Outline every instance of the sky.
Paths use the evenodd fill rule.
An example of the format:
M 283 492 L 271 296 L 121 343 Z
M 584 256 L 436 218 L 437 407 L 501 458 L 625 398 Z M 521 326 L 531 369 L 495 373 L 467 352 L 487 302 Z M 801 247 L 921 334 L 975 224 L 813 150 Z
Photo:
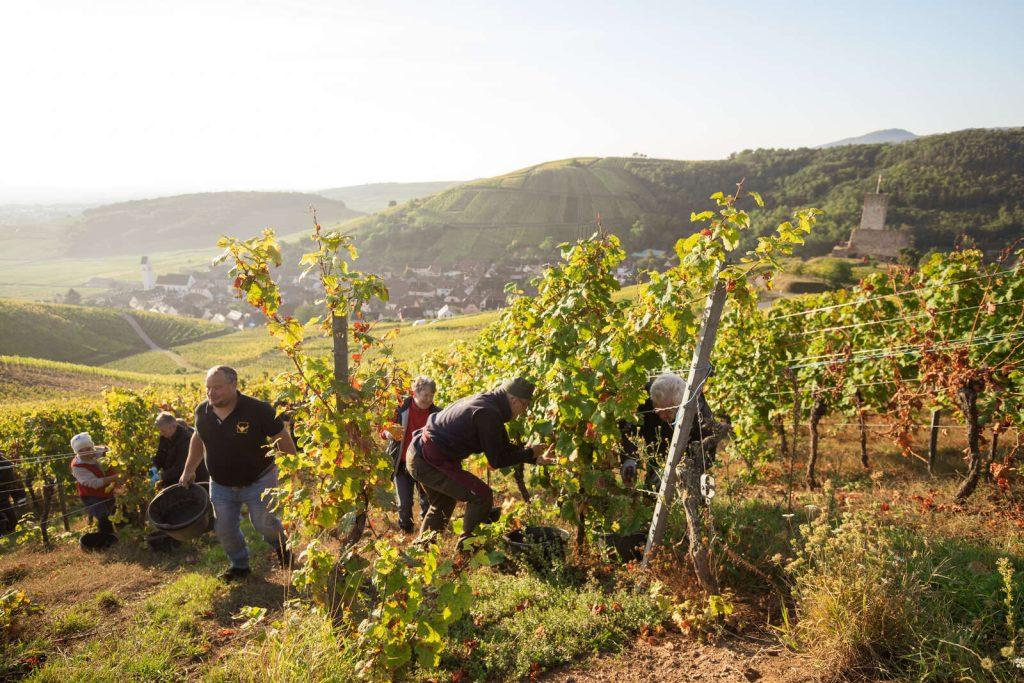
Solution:
M 534 2 L 187 0 L 12 0 L 0 6 L 0 202 L 86 201 L 222 190 L 309 190 L 384 181 L 464 180 L 495 175 L 556 158 L 640 154 L 663 158 L 715 159 L 746 148 L 811 146 L 888 127 L 930 134 L 969 128 L 1024 125 L 1024 43 L 1017 34 L 1024 23 L 1024 2 L 767 2 Z

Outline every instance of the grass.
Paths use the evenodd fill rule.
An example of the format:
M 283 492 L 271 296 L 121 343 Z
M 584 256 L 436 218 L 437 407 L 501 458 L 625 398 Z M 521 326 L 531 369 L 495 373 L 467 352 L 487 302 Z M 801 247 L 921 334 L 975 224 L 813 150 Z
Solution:
M 644 628 L 658 625 L 669 615 L 641 584 L 627 587 L 601 584 L 593 580 L 580 583 L 560 581 L 527 572 L 509 576 L 488 568 L 471 577 L 475 600 L 469 615 L 453 627 L 443 665 L 451 673 L 461 671 L 474 680 L 516 680 L 547 669 L 581 660 L 599 652 L 617 652 Z
M 1024 568 L 1024 555 L 981 542 L 957 540 L 920 533 L 892 525 L 864 512 L 831 522 L 826 517 L 805 528 L 797 558 L 788 569 L 793 578 L 797 623 L 788 633 L 823 665 L 825 677 L 836 677 L 851 672 L 925 680 L 937 677 L 984 679 L 991 673 L 998 680 L 1010 680 L 1016 667 L 1000 651 L 1013 645 L 1020 629 L 1024 633 L 1024 620 L 1014 617 L 1024 611 L 1024 599 L 1018 594 L 1007 602 L 1007 588 L 997 568 L 999 558 L 1005 558 L 1019 579 Z
M 228 588 L 214 577 L 191 572 L 172 581 L 143 603 L 126 628 L 120 630 L 117 636 L 92 639 L 73 655 L 66 658 L 54 658 L 27 679 L 31 681 L 47 682 L 80 681 L 147 681 L 180 680 L 185 665 L 209 652 L 209 647 L 197 622 L 209 611 L 211 604 L 226 594 Z

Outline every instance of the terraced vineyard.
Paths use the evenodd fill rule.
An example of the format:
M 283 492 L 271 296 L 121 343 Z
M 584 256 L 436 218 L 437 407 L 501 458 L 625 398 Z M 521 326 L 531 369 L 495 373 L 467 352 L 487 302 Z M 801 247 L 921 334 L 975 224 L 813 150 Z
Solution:
M 20 356 L 93 365 L 97 365 L 147 350 L 147 346 L 122 316 L 122 311 L 106 308 L 23 302 L 0 299 L 0 317 L 4 322 L 0 335 L 0 355 Z M 130 312 L 140 325 L 159 346 L 168 346 L 224 334 L 226 327 L 195 319 L 142 312 Z

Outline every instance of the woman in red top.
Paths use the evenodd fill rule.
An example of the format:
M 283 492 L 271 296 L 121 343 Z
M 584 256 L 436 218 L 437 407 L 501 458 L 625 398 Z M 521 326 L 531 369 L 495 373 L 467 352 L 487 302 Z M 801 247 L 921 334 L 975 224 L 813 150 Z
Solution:
M 385 435 L 388 441 L 388 453 L 392 460 L 400 528 L 408 534 L 414 530 L 412 518 L 413 494 L 414 487 L 418 492 L 420 504 L 420 519 L 425 515 L 429 505 L 425 492 L 410 476 L 405 465 L 405 457 L 413 434 L 424 426 L 429 415 L 440 410 L 433 402 L 436 391 L 435 381 L 421 375 L 412 382 L 412 394 L 399 407 L 393 419 L 394 425 Z

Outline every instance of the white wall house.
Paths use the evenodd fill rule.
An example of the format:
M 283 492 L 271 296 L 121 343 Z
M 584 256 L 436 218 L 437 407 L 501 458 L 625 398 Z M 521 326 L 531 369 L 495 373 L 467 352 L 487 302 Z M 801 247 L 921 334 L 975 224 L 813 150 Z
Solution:
M 170 274 L 159 276 L 156 280 L 156 287 L 182 294 L 187 293 L 194 283 L 194 277 L 190 274 L 186 275 L 182 274 Z

